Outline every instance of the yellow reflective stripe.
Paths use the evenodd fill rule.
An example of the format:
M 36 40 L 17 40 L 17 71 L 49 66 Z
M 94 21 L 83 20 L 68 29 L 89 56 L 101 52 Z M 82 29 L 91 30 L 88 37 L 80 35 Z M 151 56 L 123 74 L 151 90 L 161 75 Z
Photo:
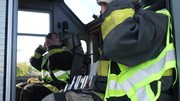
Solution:
M 159 97 L 161 90 L 159 87 L 161 87 L 161 82 L 158 82 L 158 88 L 157 87 L 158 91 L 156 95 L 156 97 L 154 94 L 152 90 L 151 91 L 151 87 L 150 84 L 147 84 L 147 85 L 136 90 L 136 94 L 135 95 L 131 89 L 131 93 L 129 90 L 129 94 L 132 94 L 127 96 L 132 99 L 130 100 L 133 101 L 154 101 L 158 100 L 156 99 L 159 98 Z
M 175 68 L 176 76 L 174 81 L 173 84 L 172 88 L 174 88 L 175 85 L 177 81 L 178 77 L 178 71 L 176 67 Z
M 109 61 L 103 60 L 99 60 L 98 63 L 98 76 L 107 76 L 108 74 L 108 70 L 109 66 L 108 68 Z
M 67 73 L 66 71 L 61 70 L 54 72 L 53 70 L 53 72 L 56 78 L 57 77 Z
M 167 9 L 163 9 L 164 10 L 156 11 L 156 13 L 164 14 L 165 15 L 168 16 L 168 30 L 167 30 L 167 33 L 171 33 L 172 23 L 171 23 L 171 19 L 170 20 L 171 16 L 169 12 Z M 163 76 L 172 76 L 173 73 L 173 69 L 169 69 L 163 74 Z M 169 34 L 167 35 L 167 39 L 170 39 L 170 35 Z M 166 40 L 166 44 L 169 44 L 169 40 Z M 171 34 L 171 35 L 173 35 Z M 173 37 L 173 36 L 172 36 Z
M 157 80 L 161 78 L 159 77 L 163 75 L 161 74 L 166 70 L 161 70 L 163 71 L 158 72 L 160 73 L 154 74 L 150 76 L 146 79 L 145 79 L 138 83 L 134 85 L 132 89 L 130 90 L 135 90 L 142 87 L 143 86 L 149 82 L 150 82 L 150 79 L 152 82 L 152 79 L 157 79 Z M 171 66 L 169 65 L 174 65 L 175 62 L 173 61 L 171 61 L 166 64 L 164 65 L 166 65 L 165 68 Z M 144 75 L 143 74 L 143 76 L 144 76 Z
M 129 78 L 126 78 L 126 75 L 132 75 L 128 73 L 130 72 L 126 72 L 126 74 L 122 76 L 121 77 L 122 78 L 117 78 L 116 75 L 110 75 L 111 80 L 110 81 L 108 85 L 109 90 L 121 90 L 123 87 L 123 89 L 129 97 L 136 93 L 135 91 L 140 88 L 144 86 L 152 81 L 156 79 L 158 80 L 167 69 L 175 67 L 176 63 L 174 59 L 175 59 L 174 54 L 174 50 L 170 51 L 167 51 L 167 55 L 163 56 L 165 57 L 160 60 L 162 61 L 159 61 L 148 68 L 146 69 L 148 70 L 142 70 L 140 69 L 136 74 Z M 126 80 L 127 81 L 122 82 L 121 79 L 123 79 L 125 76 Z M 165 61 L 165 65 L 163 67 L 163 65 Z M 157 68 L 158 66 L 160 68 Z M 139 75 L 144 75 L 142 76 Z M 156 68 L 154 68 L 155 66 Z M 117 76 L 119 77 L 121 76 Z M 148 74 L 149 73 L 151 74 Z
M 110 31 L 118 25 L 120 24 L 125 20 L 130 17 L 134 17 L 133 16 L 135 12 L 134 9 L 130 8 L 125 8 L 127 9 L 122 9 L 113 11 L 109 16 L 105 18 L 105 20 L 102 25 L 101 27 L 102 29 L 103 39 L 107 36 Z
M 49 56 L 50 56 L 56 53 L 60 52 L 60 53 L 64 51 L 64 49 L 52 49 L 47 52 L 49 52 Z
M 167 33 L 169 33 L 171 33 L 166 36 L 168 37 L 166 38 L 169 39 L 170 39 L 170 35 L 171 34 L 172 36 L 171 32 L 170 31 L 170 30 L 172 26 L 171 21 L 171 16 L 168 10 L 167 9 L 163 9 L 161 10 L 155 12 L 158 13 L 159 13 L 167 16 L 168 18 L 168 24 Z M 170 43 L 169 40 L 166 40 L 166 44 L 169 44 Z
M 48 62 L 49 55 L 47 54 L 45 54 L 42 60 L 41 68 L 42 67 L 46 64 L 47 60 Z
M 137 76 L 133 76 L 133 77 L 128 79 L 128 81 L 127 81 L 122 84 L 125 90 L 125 92 L 129 91 L 130 90 L 135 90 L 142 87 L 148 83 L 152 82 L 150 81 L 161 79 L 159 78 L 163 76 L 162 75 L 165 71 L 167 69 L 171 68 L 175 66 L 175 61 L 174 60 L 167 62 L 161 71 L 158 70 L 158 69 L 152 72 L 153 71 L 148 70 L 146 70 L 152 74 L 148 76 L 148 75 L 143 74 L 143 71 L 142 73 L 138 73 L 140 74 L 144 76 L 142 77 L 143 76 L 138 76 L 138 75 L 137 73 Z M 127 84 L 129 80 L 130 83 L 131 81 L 131 85 L 129 85 Z M 136 77 L 139 77 L 137 81 L 136 78 Z M 131 80 L 134 80 L 132 83 Z M 156 69 L 155 67 L 154 69 Z M 169 67 L 170 66 L 172 67 Z M 156 72 L 158 73 L 155 73 Z
M 108 92 L 106 94 L 106 98 L 113 97 L 120 97 L 125 95 L 125 92 L 122 90 L 108 90 Z
M 49 76 L 46 75 L 49 75 L 49 72 L 43 69 L 42 71 L 41 69 L 41 73 L 42 79 L 44 79 Z
M 151 89 L 150 85 L 149 84 L 136 90 L 136 94 L 135 92 L 134 94 L 135 91 L 133 90 L 129 91 L 128 93 L 129 95 L 128 96 L 131 100 L 132 101 L 151 101 L 151 99 L 152 99 L 156 96 L 153 96 L 154 94 Z
M 136 95 L 132 96 L 131 99 L 130 97 L 131 101 L 138 101 L 138 99 Z
M 158 101 L 156 100 L 160 97 L 161 91 L 161 83 L 162 82 L 158 81 L 158 85 L 156 97 L 155 95 L 154 99 L 148 101 Z
M 67 72 L 66 71 L 58 70 L 60 71 L 54 70 L 58 72 L 55 72 L 53 71 L 54 74 L 57 79 L 62 81 L 67 82 L 67 79 L 69 79 L 69 76 Z M 48 80 L 49 82 L 54 80 L 52 78 L 48 71 L 44 70 L 41 71 L 42 75 L 42 78 Z
M 152 100 L 155 96 L 155 95 L 151 88 L 150 84 L 148 84 L 145 86 L 147 97 L 148 95 L 148 100 L 146 101 L 151 101 L 151 98 Z
M 110 90 L 108 85 L 112 84 L 109 82 L 107 82 L 106 90 L 105 94 L 104 101 L 108 101 L 105 99 L 108 98 L 112 96 L 116 96 L 116 97 L 120 96 L 124 96 L 125 94 L 125 92 L 121 89 L 122 90 L 118 90 L 114 89 L 116 90 L 112 89 L 111 88 Z M 108 77 L 107 75 L 108 79 L 107 81 L 110 81 L 110 79 L 113 80 L 117 80 L 117 75 L 113 74 L 110 74 L 110 67 L 111 61 L 109 61 L 109 66 Z
M 133 86 L 134 87 L 127 92 L 125 93 L 129 96 L 132 96 L 134 92 L 134 94 L 135 94 L 134 90 L 135 92 L 137 89 L 137 92 L 139 88 L 141 88 L 146 84 L 152 79 L 157 78 L 158 80 L 158 77 L 162 76 L 162 72 L 164 71 L 159 72 L 161 73 L 155 74 L 153 75 L 146 79 L 145 79 L 142 81 L 134 85 L 132 83 Z M 167 65 L 168 68 L 169 66 L 174 64 L 174 61 L 170 61 L 170 62 L 166 64 L 165 69 Z M 152 100 L 148 100 L 146 101 L 150 101 Z M 157 94 L 156 96 L 158 96 Z M 124 85 L 125 87 L 125 84 Z M 126 83 L 126 85 L 127 85 L 127 84 Z
M 101 57 L 102 54 L 102 49 L 100 48 L 98 48 L 98 51 Z
M 35 51 L 34 53 L 34 57 L 37 59 L 38 59 L 43 56 L 42 55 L 42 54 L 39 53 Z
M 97 92 L 93 92 L 93 93 L 102 99 L 104 99 L 104 94 Z
M 156 11 L 156 13 L 164 14 L 165 15 L 169 17 L 171 17 L 171 16 L 168 10 L 167 9 L 164 9 Z
M 145 10 L 149 8 L 150 7 L 152 6 L 147 6 L 143 8 Z
M 128 67 L 122 64 L 118 64 L 118 65 L 120 69 L 120 71 L 123 71 L 127 69 Z
M 119 76 L 115 74 L 109 74 L 109 75 L 111 79 L 112 80 L 118 81 L 117 80 L 119 79 L 117 77 Z
M 50 90 L 55 93 L 55 92 L 59 92 L 59 89 L 52 85 L 45 83 L 41 84 Z
M 67 83 L 68 78 L 69 80 L 69 75 L 66 73 L 67 74 L 63 74 L 57 77 L 57 79 L 63 81 Z
M 172 76 L 173 74 L 173 69 L 168 69 L 168 71 L 167 69 L 163 75 L 164 76 Z
M 157 101 L 158 97 L 159 98 L 161 91 L 161 83 L 162 82 L 158 81 L 157 89 L 157 93 L 155 97 L 155 95 L 151 89 L 151 88 L 150 84 L 148 84 L 145 86 L 138 89 L 137 88 L 136 94 L 132 93 L 135 92 L 131 90 L 130 92 L 129 90 L 129 94 L 132 94 L 127 96 L 130 97 L 132 101 Z
M 162 58 L 163 59 L 170 61 L 169 59 L 173 59 L 171 61 L 175 59 L 174 47 L 172 43 L 167 46 L 165 48 L 157 58 L 146 62 L 147 63 L 143 63 L 137 66 L 134 66 L 137 68 L 131 67 L 129 68 L 124 71 L 122 71 L 121 75 L 120 73 L 120 78 L 122 74 L 123 78 L 121 78 L 121 82 L 125 82 L 127 79 L 128 78 L 132 77 L 134 75 L 139 71 L 141 70 L 148 69 L 150 66 L 151 68 L 153 67 L 150 65 L 155 64 L 153 65 L 154 67 L 156 63 L 157 64 L 159 64 L 155 62 L 161 61 L 163 62 Z M 157 66 L 159 67 L 155 67 L 159 69 L 163 67 L 161 67 Z M 162 62 L 161 65 L 163 65 Z M 170 58 L 165 58 L 168 57 Z M 166 55 L 167 53 L 167 57 Z M 170 66 L 169 68 L 171 68 Z
M 168 16 L 168 28 L 167 32 L 169 33 L 173 33 L 171 31 L 172 29 L 171 16 L 168 10 L 166 9 L 164 9 L 160 11 L 155 12 L 158 13 L 163 14 L 167 16 Z M 164 76 L 172 76 L 173 72 L 173 69 L 169 69 L 171 70 L 167 70 L 163 75 Z M 170 35 L 168 33 L 167 38 L 168 39 L 170 39 Z M 175 84 L 177 79 L 175 79 L 174 84 L 173 82 L 173 86 Z M 169 40 L 168 41 L 167 39 L 166 44 L 169 44 Z M 171 34 L 172 39 L 173 38 L 173 34 Z M 177 78 L 177 72 L 176 74 L 176 78 Z M 176 71 L 176 68 L 175 69 Z

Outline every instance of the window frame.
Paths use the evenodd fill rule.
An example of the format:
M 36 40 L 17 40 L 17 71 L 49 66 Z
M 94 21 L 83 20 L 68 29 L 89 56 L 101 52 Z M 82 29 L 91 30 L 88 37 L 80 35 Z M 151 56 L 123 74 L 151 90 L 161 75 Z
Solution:
M 50 20 L 49 25 L 49 32 L 52 32 L 53 26 L 53 12 L 51 11 L 38 10 L 34 10 L 30 9 L 32 10 L 26 9 L 18 9 L 18 11 L 32 12 L 39 13 L 48 13 L 49 15 L 49 22 Z M 43 34 L 45 33 L 41 34 L 43 33 L 19 33 L 17 29 L 17 43 L 18 41 L 18 36 L 34 37 L 44 37 L 49 33 Z M 17 63 L 21 61 L 16 61 L 16 66 L 17 68 Z M 30 76 L 23 76 L 26 77 L 32 77 Z M 18 53 L 18 49 L 16 52 L 16 54 Z M 17 44 L 16 48 L 18 46 L 18 42 Z M 16 60 L 18 56 L 16 55 L 16 56 Z M 17 18 L 18 20 L 18 17 Z M 18 24 L 18 21 L 17 22 Z

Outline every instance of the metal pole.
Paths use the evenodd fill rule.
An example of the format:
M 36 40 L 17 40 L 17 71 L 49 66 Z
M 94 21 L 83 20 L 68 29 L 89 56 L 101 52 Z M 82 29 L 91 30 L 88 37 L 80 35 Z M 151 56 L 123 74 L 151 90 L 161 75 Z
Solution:
M 18 0 L 8 0 L 7 3 L 7 11 L 6 20 L 7 18 L 6 27 L 7 27 L 6 32 L 7 36 L 6 34 L 6 61 L 5 65 L 6 63 L 5 71 L 6 69 L 5 73 L 6 71 L 5 79 L 6 83 L 5 81 L 5 101 L 15 101 L 16 89 L 15 90 L 16 80 L 16 52 L 17 40 L 16 42 L 17 38 L 17 20 L 18 4 Z

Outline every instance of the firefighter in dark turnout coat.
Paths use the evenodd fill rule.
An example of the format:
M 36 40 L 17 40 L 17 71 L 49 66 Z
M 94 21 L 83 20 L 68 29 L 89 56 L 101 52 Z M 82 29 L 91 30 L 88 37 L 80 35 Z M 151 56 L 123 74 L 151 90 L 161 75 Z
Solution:
M 105 98 L 104 100 L 113 101 L 154 101 L 158 100 L 167 101 L 172 99 L 171 94 L 172 94 L 171 89 L 176 80 L 173 81 L 173 70 L 176 70 L 176 63 L 174 50 L 173 39 L 171 29 L 172 27 L 171 22 L 171 18 L 170 14 L 168 10 L 164 8 L 153 9 L 150 7 L 137 9 L 138 7 L 136 6 L 137 2 L 132 0 L 97 0 L 97 3 L 101 6 L 101 10 L 103 22 L 101 27 L 104 41 L 103 47 L 104 55 L 111 59 Z
M 73 57 L 73 56 L 72 52 L 67 50 L 62 43 L 59 37 L 58 33 L 52 32 L 54 33 L 50 33 L 46 36 L 44 46 L 41 45 L 36 49 L 33 57 L 31 57 L 30 62 L 32 66 L 41 72 L 42 77 L 42 81 L 34 82 L 32 81 L 35 79 L 31 79 L 27 80 L 30 82 L 27 84 L 17 85 L 18 88 L 22 89 L 21 93 L 20 98 L 21 101 L 40 101 L 47 95 L 54 92 L 58 92 L 62 89 L 63 89 L 66 84 L 67 82 L 68 84 L 69 77 L 69 73 L 71 68 Z

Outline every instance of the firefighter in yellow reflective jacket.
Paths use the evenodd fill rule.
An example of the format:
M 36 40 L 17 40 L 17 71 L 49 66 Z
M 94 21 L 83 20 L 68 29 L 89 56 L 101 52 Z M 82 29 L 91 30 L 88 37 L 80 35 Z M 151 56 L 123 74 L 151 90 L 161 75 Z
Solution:
M 164 6 L 155 4 L 148 8 L 144 9 L 140 8 L 136 5 L 138 2 L 131 0 L 97 0 L 97 3 L 101 6 L 101 10 L 103 22 L 101 27 L 104 41 L 103 49 L 105 56 L 111 59 L 107 85 L 105 97 L 104 101 L 152 101 L 168 101 L 172 100 L 172 93 L 171 91 L 173 86 L 176 81 L 176 76 L 173 80 L 173 71 L 176 71 L 176 63 L 174 50 L 173 39 L 171 29 L 171 18 L 170 13 L 165 9 L 160 9 L 165 7 Z M 158 4 L 164 4 L 164 0 L 160 0 Z
M 61 40 L 58 33 L 52 32 L 54 33 L 50 33 L 46 36 L 44 46 L 40 45 L 35 51 L 35 53 L 33 57 L 30 60 L 31 65 L 41 72 L 43 83 L 41 81 L 39 82 L 34 82 L 34 80 L 30 79 L 29 78 L 29 82 L 33 82 L 31 84 L 27 84 L 22 90 L 21 95 L 21 101 L 40 101 L 47 95 L 54 92 L 58 92 L 62 89 L 63 89 L 66 84 L 67 82 L 68 84 L 69 75 L 69 71 L 71 68 L 71 66 L 73 58 L 73 54 L 64 47 L 64 44 L 62 44 Z

